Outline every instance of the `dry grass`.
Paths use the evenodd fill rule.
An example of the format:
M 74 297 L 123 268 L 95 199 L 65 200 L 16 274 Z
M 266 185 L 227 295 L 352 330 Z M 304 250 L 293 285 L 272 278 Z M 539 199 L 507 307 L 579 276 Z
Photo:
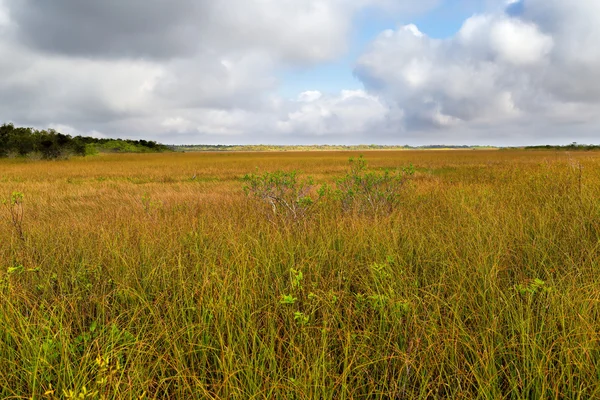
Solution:
M 13 191 L 24 192 L 23 240 L 11 222 L 8 207 L 0 208 L 0 398 L 117 398 L 247 399 L 460 398 L 471 399 L 600 398 L 600 289 L 600 154 L 508 151 L 376 151 L 364 153 L 371 169 L 414 164 L 418 171 L 403 192 L 403 202 L 392 215 L 376 217 L 343 213 L 332 201 L 303 223 L 275 225 L 264 219 L 258 205 L 243 196 L 241 177 L 248 172 L 298 169 L 318 182 L 331 182 L 346 172 L 349 153 L 205 153 L 104 156 L 55 162 L 25 162 L 0 159 L 0 195 L 7 199 Z M 281 301 L 285 294 L 296 299 L 292 305 Z

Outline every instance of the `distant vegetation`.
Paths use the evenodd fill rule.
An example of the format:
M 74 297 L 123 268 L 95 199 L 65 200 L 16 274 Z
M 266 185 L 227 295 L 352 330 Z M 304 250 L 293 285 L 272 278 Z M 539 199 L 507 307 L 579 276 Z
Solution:
M 378 150 L 399 150 L 422 149 L 494 149 L 490 146 L 446 145 L 411 146 L 407 145 L 380 145 L 374 144 L 366 145 L 361 145 L 176 145 L 172 147 L 176 150 L 185 152 L 188 151 L 278 151 L 332 151 L 336 150 L 349 151 Z
M 571 143 L 572 144 L 562 146 L 560 145 L 546 145 L 528 146 L 524 148 L 527 150 L 553 150 L 562 151 L 560 150 L 567 151 L 585 151 L 600 150 L 600 145 L 579 144 L 575 142 Z
M 153 141 L 139 140 L 130 140 L 99 138 L 79 136 L 74 137 L 60 133 L 52 129 L 44 130 L 37 130 L 32 128 L 16 127 L 11 124 L 3 124 L 0 128 L 0 157 L 22 156 L 37 157 L 44 159 L 52 159 L 67 158 L 74 155 L 82 156 L 103 152 L 144 153 L 168 151 L 169 147 Z

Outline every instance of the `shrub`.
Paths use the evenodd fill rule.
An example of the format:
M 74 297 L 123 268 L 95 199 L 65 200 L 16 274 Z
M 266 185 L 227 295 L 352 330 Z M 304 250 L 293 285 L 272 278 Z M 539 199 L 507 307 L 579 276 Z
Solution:
M 355 212 L 371 215 L 388 214 L 393 211 L 400 201 L 400 192 L 409 177 L 415 173 L 412 165 L 395 171 L 385 170 L 381 172 L 367 171 L 367 164 L 362 155 L 358 159 L 350 158 L 350 170 L 345 176 L 337 180 L 334 187 L 323 185 L 316 189 L 313 181 L 310 177 L 306 179 L 299 179 L 297 171 L 285 172 L 286 171 L 267 172 L 261 174 L 248 174 L 243 177 L 245 183 L 244 190 L 247 196 L 255 198 L 268 205 L 266 215 L 269 220 L 280 219 L 297 221 L 306 217 L 314 211 L 318 202 L 325 199 L 331 199 L 340 203 L 343 212 Z
M 367 163 L 362 154 L 358 159 L 350 158 L 350 171 L 342 178 L 337 180 L 336 184 L 335 195 L 340 202 L 343 210 L 347 212 L 352 211 L 373 215 L 389 213 L 400 203 L 400 191 L 404 185 L 409 176 L 414 175 L 414 168 L 412 165 L 395 171 L 391 171 L 387 169 L 381 172 L 367 171 Z
M 242 178 L 246 182 L 244 189 L 246 195 L 259 200 L 267 204 L 270 210 L 266 213 L 268 220 L 279 219 L 297 221 L 305 217 L 313 210 L 318 197 L 312 194 L 314 183 L 311 178 L 303 179 L 299 179 L 297 171 L 286 172 L 284 171 L 277 171 L 275 172 L 266 172 L 261 175 L 257 174 L 247 174 Z

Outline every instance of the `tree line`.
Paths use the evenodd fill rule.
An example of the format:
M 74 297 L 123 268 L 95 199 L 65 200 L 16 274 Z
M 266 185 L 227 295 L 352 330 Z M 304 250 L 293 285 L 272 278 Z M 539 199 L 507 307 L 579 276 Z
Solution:
M 168 146 L 153 141 L 120 139 L 98 138 L 83 136 L 73 136 L 60 133 L 53 129 L 39 130 L 28 127 L 16 127 L 10 123 L 5 123 L 0 128 L 0 157 L 18 156 L 22 157 L 36 155 L 43 159 L 51 159 L 66 158 L 70 156 L 83 156 L 105 152 L 132 152 L 136 153 L 159 152 L 171 150 Z
M 556 150 L 561 151 L 565 150 L 570 151 L 595 151 L 600 150 L 600 145 L 588 144 L 580 144 L 576 142 L 572 142 L 571 144 L 567 145 L 548 145 L 526 146 L 525 149 L 528 150 Z

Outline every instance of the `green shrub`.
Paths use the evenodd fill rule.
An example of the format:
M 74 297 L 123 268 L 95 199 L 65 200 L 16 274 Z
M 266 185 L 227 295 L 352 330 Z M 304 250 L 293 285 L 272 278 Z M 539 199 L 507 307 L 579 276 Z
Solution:
M 275 172 L 266 172 L 261 175 L 257 174 L 248 174 L 243 177 L 245 183 L 244 190 L 247 196 L 253 197 L 268 205 L 268 210 L 265 214 L 269 220 L 279 219 L 297 221 L 306 217 L 313 211 L 320 196 L 313 193 L 314 183 L 311 178 L 303 179 L 299 179 L 297 171 L 286 172 L 284 171 L 277 171 Z
M 386 169 L 381 172 L 367 171 L 367 163 L 362 154 L 358 159 L 350 158 L 350 170 L 344 177 L 336 181 L 335 197 L 341 202 L 342 209 L 346 212 L 353 211 L 373 215 L 390 213 L 400 203 L 400 192 L 409 176 L 414 175 L 414 166 L 410 166 L 399 170 L 393 171 Z
M 248 174 L 243 177 L 245 184 L 243 188 L 247 196 L 254 198 L 267 205 L 266 215 L 269 220 L 280 219 L 296 221 L 303 219 L 312 213 L 320 201 L 329 199 L 340 203 L 343 212 L 357 212 L 363 214 L 373 215 L 388 214 L 393 211 L 400 201 L 400 192 L 407 179 L 415 173 L 412 165 L 395 171 L 385 170 L 381 172 L 367 171 L 367 163 L 361 155 L 358 159 L 350 158 L 350 171 L 343 177 L 337 180 L 333 188 L 325 184 L 316 189 L 312 178 L 300 179 L 297 171 L 286 172 L 284 171 L 266 172 L 262 174 Z

